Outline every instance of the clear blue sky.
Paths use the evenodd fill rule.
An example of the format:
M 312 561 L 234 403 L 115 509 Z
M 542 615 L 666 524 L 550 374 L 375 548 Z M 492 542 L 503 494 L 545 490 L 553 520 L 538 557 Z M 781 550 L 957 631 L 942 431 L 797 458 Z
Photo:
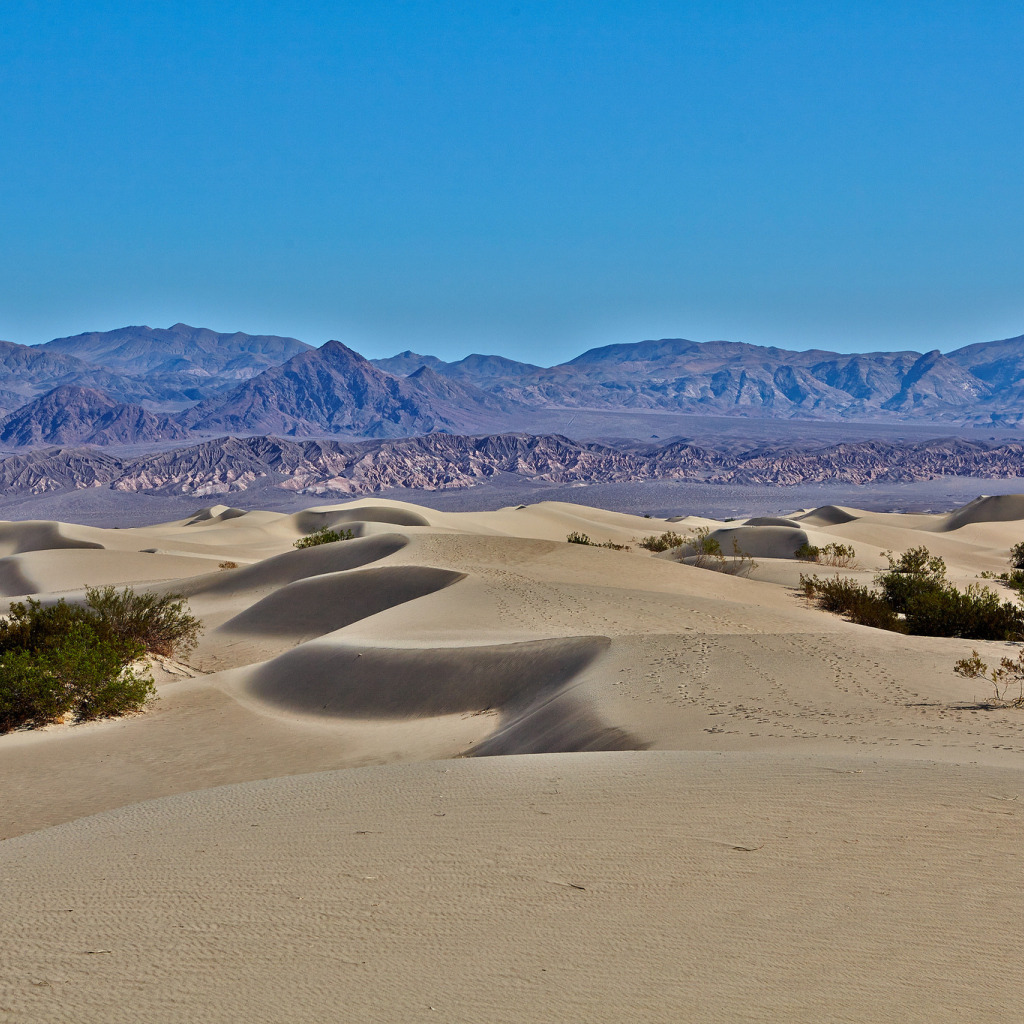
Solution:
M 345 2 L 5 0 L 0 5 L 0 338 L 23 342 L 134 323 L 165 327 L 178 320 L 222 330 L 292 334 L 317 345 L 335 336 L 373 357 L 409 348 L 451 357 L 484 350 L 550 364 L 598 344 L 655 337 L 722 338 L 797 348 L 941 348 L 1024 333 L 1024 5 L 1018 2 L 618 2 Z

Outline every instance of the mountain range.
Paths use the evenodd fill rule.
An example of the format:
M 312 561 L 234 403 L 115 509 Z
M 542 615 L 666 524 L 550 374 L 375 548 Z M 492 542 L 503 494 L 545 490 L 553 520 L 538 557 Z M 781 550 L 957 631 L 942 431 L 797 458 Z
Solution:
M 596 347 L 567 362 L 546 368 L 500 356 L 474 354 L 453 363 L 408 351 L 387 359 L 368 360 L 336 340 L 316 349 L 294 338 L 215 332 L 178 323 L 170 328 L 131 327 L 62 338 L 34 347 L 0 341 L 0 444 L 10 447 L 46 444 L 151 444 L 221 433 L 380 438 L 436 433 L 492 433 L 530 429 L 538 413 L 593 411 L 600 413 L 666 413 L 823 421 L 902 422 L 1014 427 L 1024 415 L 1024 337 L 967 346 L 949 353 L 906 351 L 848 354 L 817 350 L 799 352 L 732 342 L 671 339 Z
M 93 448 L 62 447 L 31 450 L 0 457 L 0 490 L 4 495 L 45 494 L 88 488 L 157 495 L 226 495 L 264 486 L 307 495 L 354 496 L 396 489 L 452 490 L 500 480 L 542 484 L 631 483 L 659 480 L 780 486 L 828 481 L 854 484 L 911 482 L 945 476 L 1016 477 L 1024 464 L 1024 442 L 995 444 L 956 438 L 907 443 L 855 442 L 819 447 L 763 446 L 732 452 L 676 441 L 655 446 L 574 441 L 559 435 L 504 434 L 476 436 L 433 434 L 421 437 L 348 442 L 330 439 L 286 439 L 265 436 L 221 437 L 169 450 L 129 455 Z

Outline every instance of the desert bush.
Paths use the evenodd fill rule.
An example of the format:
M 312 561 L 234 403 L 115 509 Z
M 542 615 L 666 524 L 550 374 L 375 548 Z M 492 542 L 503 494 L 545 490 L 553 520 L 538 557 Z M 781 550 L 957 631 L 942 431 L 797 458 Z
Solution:
M 908 631 L 916 635 L 958 637 L 982 640 L 1010 641 L 1024 637 L 1024 609 L 1011 602 L 1001 602 L 997 594 L 983 586 L 972 584 L 962 591 L 950 585 L 915 596 L 907 604 L 905 618 Z
M 722 550 L 720 542 L 712 536 L 709 527 L 698 527 L 692 534 L 682 539 L 682 544 L 673 546 L 676 560 L 686 561 L 695 567 L 737 575 L 744 575 L 756 567 L 756 563 L 750 555 L 740 549 L 737 538 L 733 537 L 732 558 L 727 557 Z
M 684 538 L 683 543 L 680 547 L 680 559 L 691 558 L 694 566 L 702 568 L 707 568 L 724 559 L 720 543 L 717 539 L 711 536 L 710 527 L 697 527 L 694 533 Z
M 947 581 L 943 559 L 931 555 L 925 547 L 917 547 L 898 556 L 888 553 L 889 569 L 876 577 L 877 591 L 851 580 L 836 577 L 823 580 L 815 576 L 800 575 L 800 587 L 805 596 L 823 609 L 846 615 L 850 620 L 864 625 L 917 635 L 1009 641 L 1024 637 L 1024 609 L 1011 602 L 1000 601 L 998 595 L 984 586 L 973 584 L 961 591 Z
M 908 632 L 906 624 L 882 596 L 856 581 L 837 576 L 827 579 L 801 574 L 799 581 L 804 596 L 815 603 L 821 609 L 846 616 L 851 622 L 896 632 Z
M 685 542 L 685 537 L 673 531 L 667 531 L 659 535 L 648 535 L 636 541 L 638 546 L 653 552 L 662 552 L 682 546 Z
M 147 652 L 169 657 L 179 654 L 186 655 L 195 648 L 201 628 L 200 621 L 190 614 L 185 598 L 179 594 L 158 595 L 147 593 L 137 593 L 128 588 L 118 592 L 112 585 L 102 588 L 87 588 L 86 593 L 86 605 L 98 618 L 102 629 L 126 643 L 138 643 Z
M 354 535 L 351 529 L 345 529 L 337 531 L 327 527 L 323 527 L 293 542 L 293 548 L 303 549 L 334 542 L 353 539 Z
M 1010 552 L 1010 557 L 1009 562 L 1012 569 L 1017 570 L 1024 570 L 1024 542 L 1019 542 L 1011 547 Z
M 238 563 L 234 561 L 229 560 L 218 563 L 218 568 L 223 570 L 234 569 L 238 568 Z
M 807 541 L 803 541 L 794 553 L 794 557 L 799 560 L 813 562 L 817 562 L 821 554 L 821 548 L 811 544 Z
M 852 545 L 846 545 L 838 543 L 830 543 L 821 547 L 818 560 L 821 564 L 831 567 L 853 567 L 856 563 L 856 552 Z
M 884 552 L 889 564 L 888 570 L 876 576 L 875 582 L 881 589 L 886 600 L 897 613 L 906 613 L 909 603 L 930 594 L 936 594 L 948 586 L 946 579 L 946 567 L 943 558 L 931 555 L 926 547 L 920 546 L 907 551 L 897 557 L 891 552 Z
M 613 550 L 622 551 L 627 551 L 631 550 L 630 546 L 616 543 L 610 540 L 600 543 L 593 541 L 587 534 L 574 531 L 567 536 L 567 542 L 573 544 L 578 544 L 586 546 L 591 546 Z
M 1002 658 L 998 667 L 992 670 L 980 657 L 978 651 L 974 650 L 971 657 L 957 661 L 954 666 L 954 672 L 967 678 L 984 678 L 993 684 L 996 702 L 1009 703 L 1017 707 L 1024 707 L 1024 650 L 1020 651 L 1016 659 Z M 1015 685 L 1018 693 L 1009 699 L 1006 695 Z
M 40 726 L 72 716 L 81 720 L 117 715 L 140 709 L 155 693 L 152 679 L 131 665 L 144 653 L 143 643 L 116 635 L 92 609 L 60 602 L 45 609 L 37 600 L 13 604 L 9 617 L 0 624 L 0 732 L 24 726 Z

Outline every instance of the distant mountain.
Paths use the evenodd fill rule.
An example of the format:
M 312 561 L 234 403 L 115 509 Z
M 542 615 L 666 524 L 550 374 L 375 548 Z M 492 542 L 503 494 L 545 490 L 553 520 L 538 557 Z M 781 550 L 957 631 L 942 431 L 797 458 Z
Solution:
M 501 477 L 536 484 L 635 482 L 655 480 L 781 485 L 828 481 L 849 483 L 908 482 L 942 476 L 1017 477 L 1024 466 L 1024 443 L 997 444 L 950 439 L 900 444 L 869 441 L 810 448 L 754 449 L 729 453 L 678 441 L 651 447 L 580 442 L 558 435 L 501 434 L 478 436 L 432 434 L 414 438 L 359 441 L 285 439 L 265 436 L 216 438 L 184 447 L 132 456 L 72 447 L 41 449 L 0 457 L 0 491 L 7 496 L 100 487 L 136 493 L 211 496 L 267 486 L 310 495 L 354 496 L 402 488 L 441 490 L 467 488 Z
M 336 340 L 316 349 L 292 338 L 227 334 L 177 324 L 167 329 L 131 327 L 58 339 L 36 348 L 0 341 L 0 416 L 6 416 L 5 443 L 141 443 L 216 432 L 362 438 L 399 437 L 440 432 L 460 434 L 499 433 L 531 426 L 544 411 L 546 424 L 571 421 L 579 411 L 615 416 L 609 423 L 641 422 L 620 413 L 662 413 L 833 421 L 847 420 L 1015 426 L 1024 419 L 1024 337 L 967 346 L 951 353 L 903 351 L 845 354 L 822 350 L 796 351 L 726 341 L 652 340 L 594 348 L 561 365 L 542 367 L 496 355 L 473 354 L 453 363 L 411 351 L 371 362 Z M 63 395 L 69 408 L 59 409 L 50 393 L 59 388 L 78 388 Z
M 292 435 L 335 433 L 366 437 L 399 436 L 441 430 L 476 429 L 498 420 L 511 409 L 510 404 L 478 388 L 444 378 L 425 365 L 406 377 L 398 377 L 384 372 L 338 341 L 331 341 L 318 349 L 305 351 L 218 396 L 201 403 L 180 417 L 182 424 L 197 431 L 225 430 L 241 433 L 271 432 Z
M 101 391 L 72 385 L 63 385 L 24 405 L 0 420 L 0 444 L 11 446 L 25 446 L 43 444 L 135 444 L 168 440 L 182 440 L 188 436 L 188 431 L 166 415 L 155 415 L 138 405 L 116 402 Z
M 499 358 L 474 356 L 435 367 L 438 373 L 464 380 L 505 399 L 534 408 L 659 410 L 698 414 L 821 419 L 886 419 L 1014 424 L 1024 416 L 1024 337 L 966 347 L 950 354 L 903 351 L 843 355 L 818 349 L 802 352 L 723 341 L 701 343 L 678 338 L 610 345 L 590 350 L 567 362 L 546 369 Z
M 501 356 L 472 354 L 459 361 L 445 362 L 433 356 L 416 354 L 409 350 L 393 357 L 370 360 L 374 365 L 386 372 L 398 375 L 409 375 L 423 366 L 428 366 L 442 376 L 470 381 L 509 377 L 528 374 L 542 369 L 538 366 L 520 362 Z
M 310 350 L 310 346 L 294 338 L 245 334 L 240 332 L 225 334 L 178 323 L 167 329 L 154 329 L 147 326 L 132 326 L 106 332 L 91 332 L 50 341 L 38 348 L 50 353 L 73 356 L 89 363 L 126 374 L 185 374 L 220 377 L 231 380 L 247 379 L 302 352 Z
M 394 375 L 405 376 L 426 365 L 436 370 L 449 365 L 437 357 L 430 355 L 423 355 L 407 350 L 392 357 L 370 360 L 377 368 Z

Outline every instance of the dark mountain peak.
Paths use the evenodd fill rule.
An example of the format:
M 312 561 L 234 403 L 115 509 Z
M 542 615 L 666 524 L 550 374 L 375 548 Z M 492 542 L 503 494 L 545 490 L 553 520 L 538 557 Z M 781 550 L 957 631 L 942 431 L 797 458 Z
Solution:
M 15 410 L 0 421 L 0 442 L 17 446 L 44 444 L 90 443 L 99 444 L 119 443 L 126 444 L 186 438 L 188 432 L 165 415 L 153 414 L 138 405 L 119 403 L 101 390 L 77 385 L 61 385 Z
M 359 353 L 337 340 L 330 340 L 318 349 L 313 350 L 311 355 L 329 359 L 336 365 L 349 365 L 375 369 L 369 361 Z
M 408 380 L 429 381 L 441 381 L 443 378 L 431 367 L 425 364 L 408 375 Z

